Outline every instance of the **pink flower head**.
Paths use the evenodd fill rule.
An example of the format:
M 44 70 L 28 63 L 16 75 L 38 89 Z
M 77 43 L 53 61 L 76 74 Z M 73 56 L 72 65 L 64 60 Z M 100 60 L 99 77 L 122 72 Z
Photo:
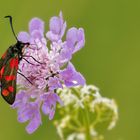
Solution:
M 16 97 L 16 100 L 12 107 L 17 109 L 18 113 L 18 121 L 22 123 L 28 121 L 30 122 L 26 128 L 28 133 L 32 133 L 40 126 L 41 122 L 40 108 L 42 108 L 42 112 L 46 115 L 48 115 L 50 120 L 52 119 L 55 113 L 56 103 L 63 104 L 60 98 L 56 93 L 56 89 L 61 88 L 65 87 L 63 86 L 72 87 L 85 84 L 85 80 L 83 76 L 78 72 L 76 70 L 70 61 L 72 59 L 72 55 L 83 47 L 85 42 L 84 34 L 84 30 L 81 28 L 78 29 L 74 27 L 68 30 L 66 34 L 66 40 L 61 40 L 64 34 L 66 29 L 66 23 L 63 19 L 62 13 L 60 11 L 59 17 L 55 16 L 50 19 L 50 30 L 46 34 L 46 38 L 44 35 L 44 23 L 41 19 L 37 18 L 33 18 L 29 23 L 29 33 L 25 32 L 19 32 L 18 39 L 23 42 L 30 42 L 31 46 L 26 49 L 23 55 L 24 59 L 20 62 L 19 67 L 20 73 L 22 73 L 25 77 L 18 75 L 17 80 L 19 86 L 26 90 L 20 90 Z

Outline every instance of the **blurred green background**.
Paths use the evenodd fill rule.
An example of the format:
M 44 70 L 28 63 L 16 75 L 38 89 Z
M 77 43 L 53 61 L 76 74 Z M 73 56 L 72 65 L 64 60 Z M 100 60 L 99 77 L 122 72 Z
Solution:
M 21 1 L 17 0 L 0 0 L 0 56 L 10 45 L 16 42 L 11 32 L 8 20 L 2 18 L 6 15 L 13 15 L 15 31 L 17 33 L 22 30 L 27 30 L 28 26 L 28 22 L 31 18 L 36 16 L 42 18 L 46 23 L 46 29 L 48 29 L 48 21 L 51 16 L 58 15 L 60 10 L 62 10 L 64 17 L 67 21 L 68 27 L 76 26 L 77 27 L 82 27 L 85 29 L 86 43 L 85 48 L 80 51 L 75 55 L 74 54 L 73 62 L 78 70 L 86 77 L 88 84 L 93 84 L 99 87 L 102 95 L 111 98 L 115 98 L 119 107 L 119 120 L 116 127 L 112 131 L 104 133 L 106 140 L 133 140 L 131 139 L 139 140 L 140 138 L 139 132 L 140 124 L 140 113 L 139 109 L 140 103 L 140 64 L 140 8 L 140 1 L 136 0 L 76 0 L 41 0 L 37 1 L 33 0 L 25 0 Z M 1 97 L 0 99 L 0 139 L 9 140 L 58 140 L 58 137 L 51 122 L 48 121 L 46 116 L 43 116 L 43 124 L 33 135 L 29 135 L 24 131 L 26 124 L 19 124 L 16 119 L 16 111 L 11 109 L 4 101 Z

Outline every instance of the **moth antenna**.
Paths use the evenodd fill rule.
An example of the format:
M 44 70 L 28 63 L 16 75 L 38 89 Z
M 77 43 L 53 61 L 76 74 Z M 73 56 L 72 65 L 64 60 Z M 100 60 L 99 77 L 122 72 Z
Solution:
M 10 15 L 3 17 L 5 18 L 9 18 L 10 24 L 12 31 L 13 34 L 16 40 L 18 41 L 18 39 L 14 31 L 12 20 L 12 16 L 8 16 Z

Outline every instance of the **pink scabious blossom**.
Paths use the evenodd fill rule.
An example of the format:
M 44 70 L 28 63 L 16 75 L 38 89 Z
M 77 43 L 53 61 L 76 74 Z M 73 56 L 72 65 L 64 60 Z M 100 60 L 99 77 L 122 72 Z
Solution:
M 44 23 L 41 19 L 37 18 L 33 18 L 29 23 L 29 33 L 25 32 L 20 32 L 18 35 L 18 39 L 23 42 L 29 42 L 31 45 L 24 51 L 24 55 L 26 59 L 22 59 L 19 65 L 19 70 L 25 77 L 18 75 L 17 79 L 17 83 L 22 90 L 19 90 L 14 103 L 12 106 L 13 108 L 17 109 L 18 115 L 18 121 L 22 123 L 28 121 L 30 121 L 25 130 L 30 134 L 34 132 L 41 124 L 41 119 L 40 108 L 44 114 L 49 116 L 49 120 L 53 119 L 55 113 L 56 103 L 63 104 L 60 98 L 56 93 L 56 89 L 65 87 L 72 87 L 85 84 L 85 80 L 83 76 L 78 72 L 76 70 L 73 65 L 70 61 L 72 59 L 72 55 L 83 47 L 85 43 L 84 30 L 81 28 L 78 29 L 74 27 L 70 28 L 66 33 L 66 40 L 61 39 L 64 35 L 66 28 L 66 23 L 63 18 L 61 11 L 59 16 L 51 17 L 49 24 L 49 30 L 45 35 L 44 30 Z

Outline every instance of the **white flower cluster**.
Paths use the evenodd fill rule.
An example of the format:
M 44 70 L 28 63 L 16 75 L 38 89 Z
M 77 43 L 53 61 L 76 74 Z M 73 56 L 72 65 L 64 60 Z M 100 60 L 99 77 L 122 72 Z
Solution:
M 57 91 L 64 104 L 64 107 L 62 107 L 58 106 L 59 110 L 60 119 L 56 119 L 54 122 L 55 126 L 56 124 L 57 131 L 59 135 L 62 140 L 82 140 L 91 139 L 93 140 L 96 136 L 96 140 L 103 139 L 103 137 L 101 131 L 97 131 L 99 127 L 104 130 L 109 130 L 115 127 L 116 123 L 118 119 L 118 108 L 114 100 L 113 99 L 109 99 L 105 97 L 102 97 L 100 93 L 98 88 L 92 85 L 86 85 L 82 87 L 78 86 L 70 89 L 66 88 L 62 89 L 58 89 Z M 104 127 L 104 124 L 108 125 Z

